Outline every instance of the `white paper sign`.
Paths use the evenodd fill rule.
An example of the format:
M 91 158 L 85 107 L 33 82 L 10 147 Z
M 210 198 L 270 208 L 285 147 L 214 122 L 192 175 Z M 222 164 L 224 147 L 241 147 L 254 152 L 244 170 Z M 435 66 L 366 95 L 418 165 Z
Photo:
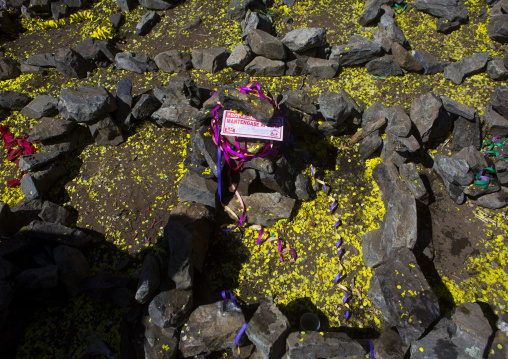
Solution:
M 276 117 L 271 120 L 267 126 L 261 123 L 251 116 L 242 115 L 230 110 L 225 110 L 224 112 L 221 130 L 222 135 L 252 138 L 274 140 L 279 141 L 283 141 L 283 121 L 282 117 Z

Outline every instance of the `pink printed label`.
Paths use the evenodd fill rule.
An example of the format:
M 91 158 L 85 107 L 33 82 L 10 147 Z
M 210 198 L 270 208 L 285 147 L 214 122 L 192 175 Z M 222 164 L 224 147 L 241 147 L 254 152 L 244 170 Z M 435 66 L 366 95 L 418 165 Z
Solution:
M 236 113 L 230 110 L 225 110 L 224 112 L 221 130 L 221 135 L 243 137 L 272 140 L 281 141 L 283 140 L 283 121 L 282 117 L 276 117 L 271 120 L 268 125 L 264 125 L 251 116 L 247 116 Z

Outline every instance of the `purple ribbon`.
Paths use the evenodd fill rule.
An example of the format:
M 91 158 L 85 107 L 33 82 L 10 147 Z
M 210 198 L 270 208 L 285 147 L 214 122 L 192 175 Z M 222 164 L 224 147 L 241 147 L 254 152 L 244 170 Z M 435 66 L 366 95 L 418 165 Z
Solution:
M 235 339 L 235 347 L 238 347 L 238 344 L 241 338 L 247 327 L 248 323 L 246 322 L 245 322 L 239 332 Z M 238 355 L 238 358 L 240 358 L 240 355 Z
M 336 244 L 336 248 L 338 248 L 342 243 L 342 238 L 339 238 Z
M 315 169 L 313 165 L 311 165 L 311 173 L 314 178 L 315 176 Z
M 334 209 L 337 205 L 337 203 L 335 199 L 332 203 L 331 207 L 330 208 L 330 214 L 332 214 Z M 335 225 L 334 228 L 335 230 Z
M 342 270 L 335 278 L 333 281 L 335 285 L 341 277 L 343 272 Z
M 370 348 L 370 359 L 374 359 L 374 350 L 373 345 L 371 340 L 368 340 Z
M 234 295 L 233 295 L 231 290 L 225 291 L 227 290 L 225 290 L 221 292 L 221 293 L 223 300 L 227 300 L 231 300 L 235 306 L 238 306 L 238 304 L 236 303 Z M 227 294 L 229 294 L 230 298 L 229 299 L 227 298 Z
M 351 311 L 349 310 L 346 312 L 345 319 L 346 320 L 350 317 Z
M 341 253 L 342 255 L 343 249 L 339 249 L 339 251 L 337 253 L 337 257 L 340 257 Z
M 347 291 L 343 299 L 343 303 L 344 305 L 347 301 L 349 297 L 349 293 Z

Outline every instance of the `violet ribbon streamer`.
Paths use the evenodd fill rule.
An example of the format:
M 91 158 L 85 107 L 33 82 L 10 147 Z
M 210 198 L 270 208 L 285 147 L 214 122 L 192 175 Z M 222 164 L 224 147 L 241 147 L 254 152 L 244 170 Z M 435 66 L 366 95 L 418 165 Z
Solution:
M 370 348 L 370 359 L 374 359 L 374 350 L 373 345 L 371 340 L 368 340 Z
M 342 270 L 335 278 L 333 281 L 335 285 L 341 277 L 343 272 Z
M 239 332 L 235 339 L 235 347 L 238 347 L 238 344 L 241 338 L 247 327 L 248 323 L 246 322 L 245 322 Z M 240 358 L 240 355 L 238 355 L 238 358 Z

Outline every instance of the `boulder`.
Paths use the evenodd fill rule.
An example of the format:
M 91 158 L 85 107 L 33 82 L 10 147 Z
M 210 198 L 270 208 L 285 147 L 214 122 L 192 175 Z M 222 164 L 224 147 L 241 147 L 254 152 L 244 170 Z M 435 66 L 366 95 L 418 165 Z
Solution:
M 98 119 L 87 123 L 91 133 L 95 141 L 98 145 L 109 146 L 116 146 L 125 141 L 125 138 L 121 130 L 109 114 L 100 116 Z
M 177 1 L 175 0 L 139 0 L 140 5 L 145 8 L 151 10 L 167 10 L 172 8 L 176 5 Z
M 80 279 L 90 274 L 90 269 L 87 260 L 80 250 L 66 245 L 60 245 L 53 250 L 53 257 L 60 273 L 59 279 L 65 286 L 69 295 L 74 296 L 78 295 L 80 290 L 79 283 Z
M 274 60 L 261 56 L 257 56 L 250 63 L 245 66 L 244 71 L 252 76 L 267 77 L 273 77 L 284 76 L 285 68 L 285 63 L 282 61 Z
M 360 141 L 359 144 L 358 151 L 363 159 L 367 159 L 369 157 L 378 149 L 382 146 L 383 141 L 378 130 L 372 132 Z
M 58 106 L 61 116 L 66 119 L 78 122 L 91 122 L 116 110 L 116 103 L 115 99 L 111 93 L 101 86 L 94 87 L 92 86 L 83 86 L 77 89 L 63 89 L 60 94 L 60 99 Z
M 307 69 L 306 73 L 315 77 L 319 79 L 327 79 L 335 77 L 339 68 L 339 65 L 337 61 L 333 60 L 324 59 L 311 57 L 307 61 Z
M 459 151 L 466 147 L 473 146 L 478 149 L 480 149 L 481 143 L 481 123 L 478 115 L 476 121 L 471 121 L 459 116 L 454 122 L 454 125 L 452 137 L 452 151 Z
M 424 12 L 436 17 L 443 18 L 451 22 L 456 21 L 464 22 L 468 17 L 468 13 L 467 9 L 462 0 L 416 0 L 414 3 L 415 8 L 420 11 Z
M 153 72 L 157 71 L 157 66 L 155 63 L 147 54 L 139 52 L 124 52 L 116 54 L 115 58 L 115 62 L 117 69 L 121 70 L 125 70 L 137 73 Z
M 152 94 L 143 94 L 140 98 L 136 104 L 132 109 L 131 116 L 138 120 L 149 118 L 161 105 L 160 101 Z
M 382 46 L 374 41 L 359 35 L 353 35 L 350 40 L 348 45 L 333 46 L 331 51 L 330 58 L 332 60 L 336 60 L 340 66 L 353 66 L 362 65 L 374 59 L 379 57 L 383 54 L 383 50 Z
M 0 57 L 0 81 L 12 79 L 18 77 L 21 73 L 18 62 L 12 59 L 4 57 Z
M 214 208 L 216 207 L 218 184 L 214 180 L 203 178 L 191 171 L 187 171 L 178 187 L 178 195 L 181 202 L 192 202 L 201 203 Z
M 291 31 L 284 36 L 282 43 L 288 47 L 291 51 L 298 52 L 302 52 L 314 48 L 326 45 L 326 29 L 322 28 L 300 28 Z
M 218 47 L 219 48 L 199 49 L 192 49 L 192 64 L 194 68 L 199 70 L 203 70 L 210 73 L 215 73 L 225 68 L 227 63 L 230 52 L 224 48 Z
M 413 57 L 403 46 L 396 42 L 393 42 L 391 46 L 391 51 L 395 61 L 399 64 L 400 67 L 407 71 L 412 72 L 422 72 L 423 68 L 422 64 Z
M 174 328 L 163 329 L 149 322 L 145 324 L 146 329 L 144 335 L 144 339 L 143 346 L 145 359 L 176 359 L 178 352 L 178 340 Z
M 318 102 L 320 107 L 320 111 L 326 121 L 332 122 L 335 127 L 337 127 L 346 121 L 356 116 L 360 116 L 362 110 L 355 101 L 348 93 L 341 89 L 339 92 L 323 92 L 319 95 Z
M 442 73 L 447 65 L 445 62 L 441 62 L 433 55 L 425 51 L 421 50 L 417 50 L 412 52 L 413 57 L 422 65 L 424 71 L 423 74 L 426 75 L 431 75 L 439 73 Z
M 24 270 L 16 277 L 14 286 L 17 288 L 33 289 L 52 288 L 57 286 L 58 282 L 58 265 L 49 265 L 44 267 Z
M 46 95 L 38 95 L 28 104 L 21 110 L 21 114 L 27 117 L 37 119 L 37 120 L 43 117 L 48 116 L 54 115 L 58 112 L 57 107 L 58 103 L 58 99 L 54 97 Z
M 488 123 L 488 131 L 489 135 L 497 136 L 495 135 L 508 136 L 508 118 L 504 117 L 494 110 L 490 104 L 486 108 L 484 115 Z
M 371 0 L 365 2 L 364 9 L 362 13 L 359 18 L 359 24 L 364 27 L 372 26 L 376 24 L 378 20 L 382 13 L 381 6 L 381 1 L 377 0 Z
M 161 19 L 160 15 L 153 11 L 150 11 L 142 16 L 141 19 L 136 26 L 136 34 L 142 36 L 148 34 L 151 30 Z
M 78 53 L 86 60 L 94 61 L 97 66 L 102 67 L 106 67 L 110 62 L 114 62 L 115 58 L 115 54 L 109 46 L 108 42 L 104 40 L 100 40 L 96 38 L 90 37 L 76 44 L 76 52 Z
M 448 34 L 460 28 L 461 22 L 459 21 L 455 21 L 451 22 L 446 20 L 442 18 L 439 18 L 436 25 L 436 31 L 439 33 Z
M 451 128 L 452 122 L 450 118 L 444 109 L 441 99 L 431 92 L 429 92 L 413 100 L 410 110 L 410 117 L 417 129 L 420 135 L 422 142 L 428 142 L 430 138 L 437 138 L 445 136 Z
M 494 56 L 492 60 L 487 64 L 487 70 L 488 76 L 492 79 L 496 81 L 500 81 L 507 80 L 508 78 L 508 70 L 505 65 L 504 63 L 504 59 L 498 56 Z
M 294 60 L 293 60 L 286 62 L 286 66 L 285 75 L 288 76 L 295 76 L 306 75 L 307 73 L 307 62 L 308 58 L 301 56 L 303 57 L 298 57 Z
M 245 67 L 254 57 L 252 50 L 248 46 L 243 44 L 238 44 L 235 48 L 230 55 L 227 60 L 227 66 L 239 71 L 243 71 Z
M 225 164 L 225 160 L 223 156 L 220 164 L 218 163 L 217 152 L 217 146 L 212 138 L 210 134 L 210 129 L 206 126 L 202 126 L 197 132 L 194 137 L 193 146 L 194 150 L 199 151 L 203 155 L 208 166 L 215 177 L 218 177 L 218 169 L 223 167 Z
M 255 193 L 251 195 L 243 197 L 244 202 L 246 207 L 249 209 L 246 214 L 246 222 L 250 224 L 256 224 L 264 226 L 271 226 L 280 219 L 285 219 L 289 218 L 295 204 L 295 200 L 283 196 L 279 193 Z M 227 205 L 236 213 L 238 217 L 242 215 L 241 205 L 235 197 Z
M 257 0 L 232 0 L 227 7 L 227 20 L 239 20 L 245 18 L 247 10 L 251 10 L 260 9 L 264 6 Z
M 330 358 L 361 358 L 365 357 L 366 353 L 365 349 L 356 341 L 352 339 L 345 333 L 333 332 L 327 332 L 321 333 L 316 331 L 302 332 L 294 332 L 289 335 L 286 341 L 287 355 L 287 359 L 307 359 Z
M 27 65 L 23 63 L 21 63 L 20 69 L 22 73 L 27 74 L 45 74 L 46 72 L 47 71 L 43 68 L 38 66 Z
M 285 157 L 281 157 L 276 163 L 275 171 L 271 174 L 261 172 L 260 175 L 261 182 L 268 188 L 272 190 L 280 193 L 286 196 L 290 196 L 294 191 L 295 185 L 294 186 L 295 180 L 293 174 L 293 170 L 288 162 Z
M 53 54 L 49 53 L 42 53 L 44 54 L 39 54 L 33 55 L 27 58 L 24 62 L 24 64 L 32 66 L 45 67 L 55 67 L 55 59 Z
M 190 105 L 199 108 L 201 104 L 201 95 L 193 80 L 186 74 L 179 74 L 172 77 L 166 84 L 165 90 L 169 93 L 186 102 Z M 157 93 L 154 93 L 156 96 L 157 98 Z
M 109 20 L 115 30 L 119 28 L 121 24 L 123 19 L 122 12 L 116 12 L 118 13 L 114 13 L 111 17 L 110 15 Z M 122 10 L 124 12 L 128 12 L 130 11 Z
M 464 118 L 471 121 L 475 121 L 475 115 L 476 113 L 474 109 L 445 96 L 440 96 L 443 105 L 446 111 L 450 113 Z
M 62 136 L 71 132 L 75 128 L 76 124 L 74 121 L 70 121 L 58 118 L 50 117 L 43 117 L 38 124 L 33 126 L 29 133 L 29 142 L 38 141 L 42 141 L 56 138 Z
M 152 114 L 152 118 L 159 126 L 166 127 L 171 127 L 177 125 L 186 128 L 192 128 L 193 122 L 199 111 L 194 107 L 187 105 L 183 105 L 177 106 L 171 105 L 169 106 L 164 106 L 160 108 Z
M 464 358 L 481 358 L 486 350 L 492 330 L 488 321 L 483 314 L 479 304 L 466 302 L 461 304 L 445 317 L 441 319 L 431 331 L 427 335 L 413 343 L 411 347 L 411 358 L 439 358 L 443 357 Z
M 122 12 L 128 12 L 132 11 L 135 7 L 135 1 L 133 0 L 116 0 L 116 2 L 118 6 Z
M 54 149 L 52 150 L 46 150 L 42 152 L 40 151 L 34 154 L 30 155 L 21 155 L 18 165 L 22 171 L 32 171 L 36 170 L 49 163 L 54 161 L 70 151 L 65 146 L 46 146 Z
M 278 39 L 266 32 L 258 29 L 250 31 L 246 39 L 246 45 L 248 45 L 257 56 L 262 56 L 271 60 L 283 60 L 286 58 L 286 54 L 284 46 L 282 42 Z
M 288 320 L 274 304 L 273 299 L 270 297 L 261 301 L 259 306 L 248 324 L 245 332 L 250 341 L 255 344 L 259 351 L 263 359 L 272 359 L 279 358 L 284 351 L 285 347 L 285 340 L 289 333 L 290 329 L 290 324 Z
M 117 84 L 115 99 L 117 108 L 115 114 L 115 122 L 122 125 L 131 125 L 131 118 L 130 114 L 133 103 L 132 90 L 132 80 L 128 78 L 125 78 L 120 80 Z
M 400 165 L 399 169 L 400 177 L 404 183 L 416 200 L 422 201 L 426 201 L 428 197 L 428 193 L 426 188 L 424 184 L 414 163 L 407 163 Z
M 261 13 L 255 12 L 247 11 L 245 18 L 241 23 L 242 31 L 242 41 L 246 38 L 251 30 L 258 29 L 269 33 L 271 32 L 272 24 L 268 16 Z
M 65 175 L 66 175 L 68 171 L 64 165 L 58 162 L 54 162 L 43 167 L 38 171 L 25 174 L 20 181 L 23 194 L 29 199 L 39 198 L 48 192 L 55 184 L 55 182 Z
M 463 82 L 464 77 L 478 73 L 483 71 L 486 66 L 490 56 L 490 51 L 480 53 L 469 56 L 449 65 L 444 68 L 444 76 L 455 84 L 459 84 Z
M 64 48 L 60 48 L 55 51 L 54 59 L 57 70 L 65 76 L 71 78 L 86 78 L 88 72 L 92 69 L 89 63 L 77 52 L 69 48 L 65 47 Z
M 187 52 L 180 51 L 176 50 L 170 50 L 160 53 L 155 56 L 154 60 L 159 69 L 167 73 L 184 72 L 192 68 L 192 56 Z
M 476 204 L 481 207 L 492 209 L 499 209 L 508 206 L 508 191 L 505 187 L 501 187 L 501 191 L 484 195 L 480 197 L 476 200 Z
M 44 201 L 41 212 L 39 214 L 39 218 L 46 222 L 61 224 L 61 225 L 68 226 L 72 225 L 73 219 L 72 220 L 73 215 L 68 209 L 64 207 L 49 201 Z
M 401 30 L 398 26 L 393 17 L 386 14 L 381 16 L 379 24 L 377 29 L 374 29 L 373 34 L 374 41 L 375 41 L 382 45 L 385 51 L 389 52 L 393 43 L 396 42 L 403 46 L 407 46 L 408 42 L 405 36 Z
M 82 249 L 92 243 L 93 239 L 79 229 L 70 228 L 57 223 L 44 222 L 35 220 L 25 227 L 23 234 L 32 240 L 55 245 L 65 245 L 75 247 L 79 249 Z
M 228 349 L 234 347 L 235 339 L 246 320 L 240 308 L 235 305 L 230 301 L 220 301 L 215 303 L 207 305 L 202 305 L 192 312 L 187 322 L 181 330 L 179 348 L 185 358 L 202 354 L 210 354 L 211 352 Z
M 400 76 L 404 74 L 400 66 L 395 60 L 393 56 L 389 55 L 385 55 L 385 56 L 371 61 L 366 64 L 367 71 L 372 75 L 381 77 Z
M 508 355 L 508 337 L 501 331 L 497 331 L 492 342 L 491 349 L 488 358 L 491 359 L 505 359 Z
M 144 304 L 151 300 L 156 291 L 158 290 L 160 282 L 160 267 L 158 258 L 152 253 L 150 253 L 145 257 L 141 271 L 140 277 L 138 283 L 135 298 L 138 303 Z
M 422 273 L 411 250 L 406 247 L 402 247 L 393 252 L 386 262 L 380 265 L 374 272 L 370 282 L 368 296 L 387 322 L 396 327 L 404 343 L 409 344 L 418 339 L 425 331 L 439 316 L 440 312 L 437 298 Z
M 508 14 L 499 15 L 490 17 L 489 22 L 487 26 L 487 33 L 490 38 L 496 41 L 503 43 L 508 43 Z
M 9 205 L 4 202 L 0 202 L 0 237 L 10 237 L 17 233 L 20 228 L 17 222 L 15 214 L 11 211 Z
M 392 329 L 388 329 L 383 331 L 379 337 L 373 342 L 374 354 L 374 358 L 389 359 L 403 359 L 408 346 L 404 344 L 398 333 Z
M 172 289 L 172 290 L 161 292 L 155 296 L 148 307 L 148 311 L 151 323 L 161 328 L 177 328 L 182 326 L 187 320 L 191 312 L 193 305 L 193 298 L 192 291 L 187 291 Z
M 375 167 L 372 172 L 373 177 L 380 190 L 385 207 L 387 206 L 393 193 L 398 190 L 403 190 L 404 186 L 399 177 L 399 173 L 397 167 L 391 162 L 385 161 L 387 162 L 382 162 Z
M 465 160 L 471 169 L 475 172 L 479 172 L 488 166 L 488 163 L 483 153 L 473 146 L 469 146 L 462 149 L 457 153 L 452 156 L 457 159 Z
M 23 93 L 14 91 L 6 90 L 8 91 L 0 91 L 0 107 L 9 110 L 21 111 L 26 105 L 32 101 L 31 97 Z
M 436 155 L 434 159 L 434 164 L 433 168 L 440 176 L 444 178 L 449 182 L 454 184 L 458 186 L 467 186 L 473 182 L 474 174 L 468 164 L 466 160 L 458 159 L 454 157 L 450 157 L 442 155 Z
M 508 86 L 501 86 L 496 89 L 496 90 L 491 97 L 490 104 L 495 111 L 501 115 L 506 119 L 508 119 Z

